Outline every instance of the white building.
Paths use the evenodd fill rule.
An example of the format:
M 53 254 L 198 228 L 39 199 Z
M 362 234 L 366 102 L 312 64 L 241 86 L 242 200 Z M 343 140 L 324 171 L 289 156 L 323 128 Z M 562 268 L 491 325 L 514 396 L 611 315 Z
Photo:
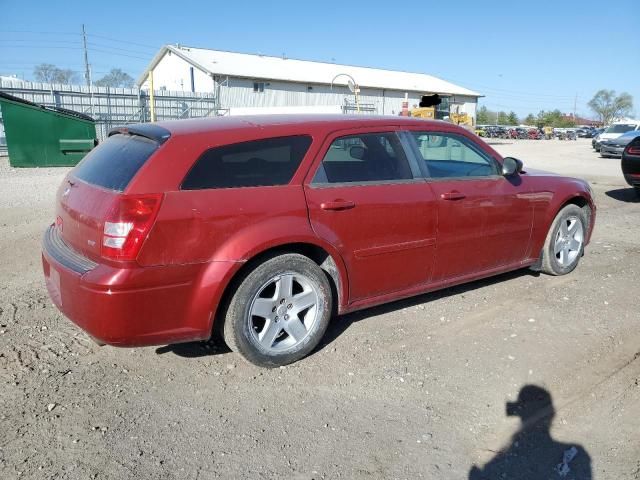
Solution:
M 437 117 L 442 118 L 452 112 L 469 114 L 475 120 L 477 101 L 481 94 L 430 75 L 300 60 L 262 55 L 246 54 L 180 46 L 163 46 L 136 83 L 143 89 L 149 89 L 149 72 L 153 72 L 154 90 L 161 90 L 215 93 L 219 108 L 224 111 L 230 109 L 232 113 L 253 113 L 261 107 L 266 111 L 281 112 L 299 109 L 310 112 L 335 111 L 356 112 L 355 96 L 347 86 L 353 80 L 360 88 L 359 102 L 361 111 L 383 115 L 397 115 L 401 111 L 403 99 L 408 96 L 409 109 L 417 106 L 422 95 L 437 93 L 444 99 L 438 108 Z

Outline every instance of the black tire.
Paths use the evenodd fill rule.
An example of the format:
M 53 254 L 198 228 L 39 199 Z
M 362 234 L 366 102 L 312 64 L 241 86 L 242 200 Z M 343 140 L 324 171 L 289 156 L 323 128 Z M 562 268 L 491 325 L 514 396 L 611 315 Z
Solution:
M 561 209 L 552 223 L 546 238 L 542 252 L 541 271 L 547 274 L 556 276 L 568 274 L 574 270 L 578 264 L 580 259 L 584 253 L 584 243 L 588 230 L 588 218 L 585 210 L 575 205 L 571 204 Z M 554 246 L 563 222 L 567 222 L 572 218 L 576 218 L 581 222 L 583 235 L 582 243 L 574 259 L 567 265 L 563 265 L 555 253 Z
M 301 359 L 311 353 L 323 337 L 331 317 L 333 300 L 331 287 L 326 275 L 315 262 L 300 254 L 283 254 L 268 259 L 256 267 L 244 277 L 233 294 L 224 315 L 223 336 L 230 349 L 240 354 L 246 361 L 261 367 L 271 368 L 286 365 Z M 304 279 L 317 295 L 314 309 L 313 321 L 300 341 L 291 336 L 290 342 L 298 342 L 288 348 L 285 341 L 278 341 L 280 337 L 290 337 L 285 327 L 290 320 L 284 321 L 285 316 L 277 317 L 277 310 L 271 320 L 264 320 L 263 330 L 272 322 L 274 329 L 279 321 L 280 334 L 274 338 L 272 348 L 266 348 L 258 338 L 262 333 L 255 325 L 261 321 L 261 316 L 251 315 L 254 300 L 258 301 L 260 294 L 270 282 L 274 282 L 274 288 L 281 275 L 298 275 L 293 282 L 297 287 L 296 278 Z M 276 341 L 285 345 L 277 350 L 273 348 Z M 298 318 L 292 315 L 291 322 Z M 275 309 L 279 303 L 274 303 Z M 283 305 L 289 303 L 288 299 Z
M 636 187 L 638 186 L 634 187 L 634 190 L 636 195 L 639 200 L 640 198 L 640 187 Z

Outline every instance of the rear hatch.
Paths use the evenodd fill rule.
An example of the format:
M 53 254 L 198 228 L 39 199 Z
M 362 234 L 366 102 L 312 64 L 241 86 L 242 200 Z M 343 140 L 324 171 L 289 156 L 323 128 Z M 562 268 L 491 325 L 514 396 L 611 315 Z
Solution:
M 130 128 L 126 130 L 112 131 L 107 139 L 91 151 L 67 176 L 58 190 L 56 201 L 56 225 L 57 232 L 65 243 L 78 252 L 96 261 L 101 258 L 106 221 L 114 215 L 114 211 L 124 197 L 123 193 L 130 182 L 148 160 L 169 136 L 169 132 L 163 129 L 166 134 L 162 136 L 152 135 L 145 129 Z

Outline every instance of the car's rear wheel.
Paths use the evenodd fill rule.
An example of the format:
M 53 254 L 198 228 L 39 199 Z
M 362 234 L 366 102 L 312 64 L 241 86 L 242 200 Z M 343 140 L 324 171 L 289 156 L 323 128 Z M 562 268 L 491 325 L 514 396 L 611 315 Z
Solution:
M 276 367 L 294 362 L 308 355 L 319 343 L 328 325 L 332 310 L 332 296 L 330 284 L 325 274 L 315 262 L 300 254 L 284 254 L 270 259 L 259 265 L 244 278 L 230 300 L 224 320 L 224 339 L 228 346 L 248 361 L 261 367 Z
M 584 251 L 584 242 L 587 234 L 588 220 L 585 211 L 576 205 L 571 204 L 566 206 L 558 213 L 551 226 L 544 244 L 542 255 L 542 271 L 551 275 L 563 275 L 569 273 L 575 269 Z

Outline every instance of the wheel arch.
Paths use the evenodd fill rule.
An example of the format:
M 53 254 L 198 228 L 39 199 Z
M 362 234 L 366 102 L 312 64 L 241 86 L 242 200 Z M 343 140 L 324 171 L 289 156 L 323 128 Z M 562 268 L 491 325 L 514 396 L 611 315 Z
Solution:
M 226 284 L 217 304 L 213 306 L 212 329 L 213 333 L 220 333 L 224 322 L 222 316 L 226 310 L 233 293 L 244 278 L 257 266 L 270 258 L 289 253 L 295 253 L 305 256 L 315 262 L 325 273 L 330 283 L 334 300 L 334 314 L 341 310 L 348 300 L 348 276 L 346 267 L 340 255 L 329 246 L 309 241 L 295 241 L 297 242 L 284 243 L 268 247 L 255 252 L 237 269 Z
M 542 249 L 548 233 L 555 219 L 563 208 L 569 205 L 575 205 L 584 211 L 588 221 L 587 230 L 588 233 L 585 245 L 589 243 L 593 227 L 593 221 L 595 213 L 595 206 L 592 199 L 588 194 L 581 192 L 576 192 L 568 196 L 557 202 L 553 208 L 549 208 L 549 212 L 544 223 L 543 235 L 540 235 L 532 251 L 532 252 L 538 252 L 537 261 L 529 267 L 535 271 L 539 271 L 542 259 Z
M 564 199 L 556 209 L 547 223 L 549 229 L 553 221 L 562 209 L 569 205 L 575 205 L 582 209 L 586 214 L 588 223 L 587 228 L 590 237 L 592 229 L 593 205 L 592 200 L 585 195 L 577 193 L 565 199 Z

